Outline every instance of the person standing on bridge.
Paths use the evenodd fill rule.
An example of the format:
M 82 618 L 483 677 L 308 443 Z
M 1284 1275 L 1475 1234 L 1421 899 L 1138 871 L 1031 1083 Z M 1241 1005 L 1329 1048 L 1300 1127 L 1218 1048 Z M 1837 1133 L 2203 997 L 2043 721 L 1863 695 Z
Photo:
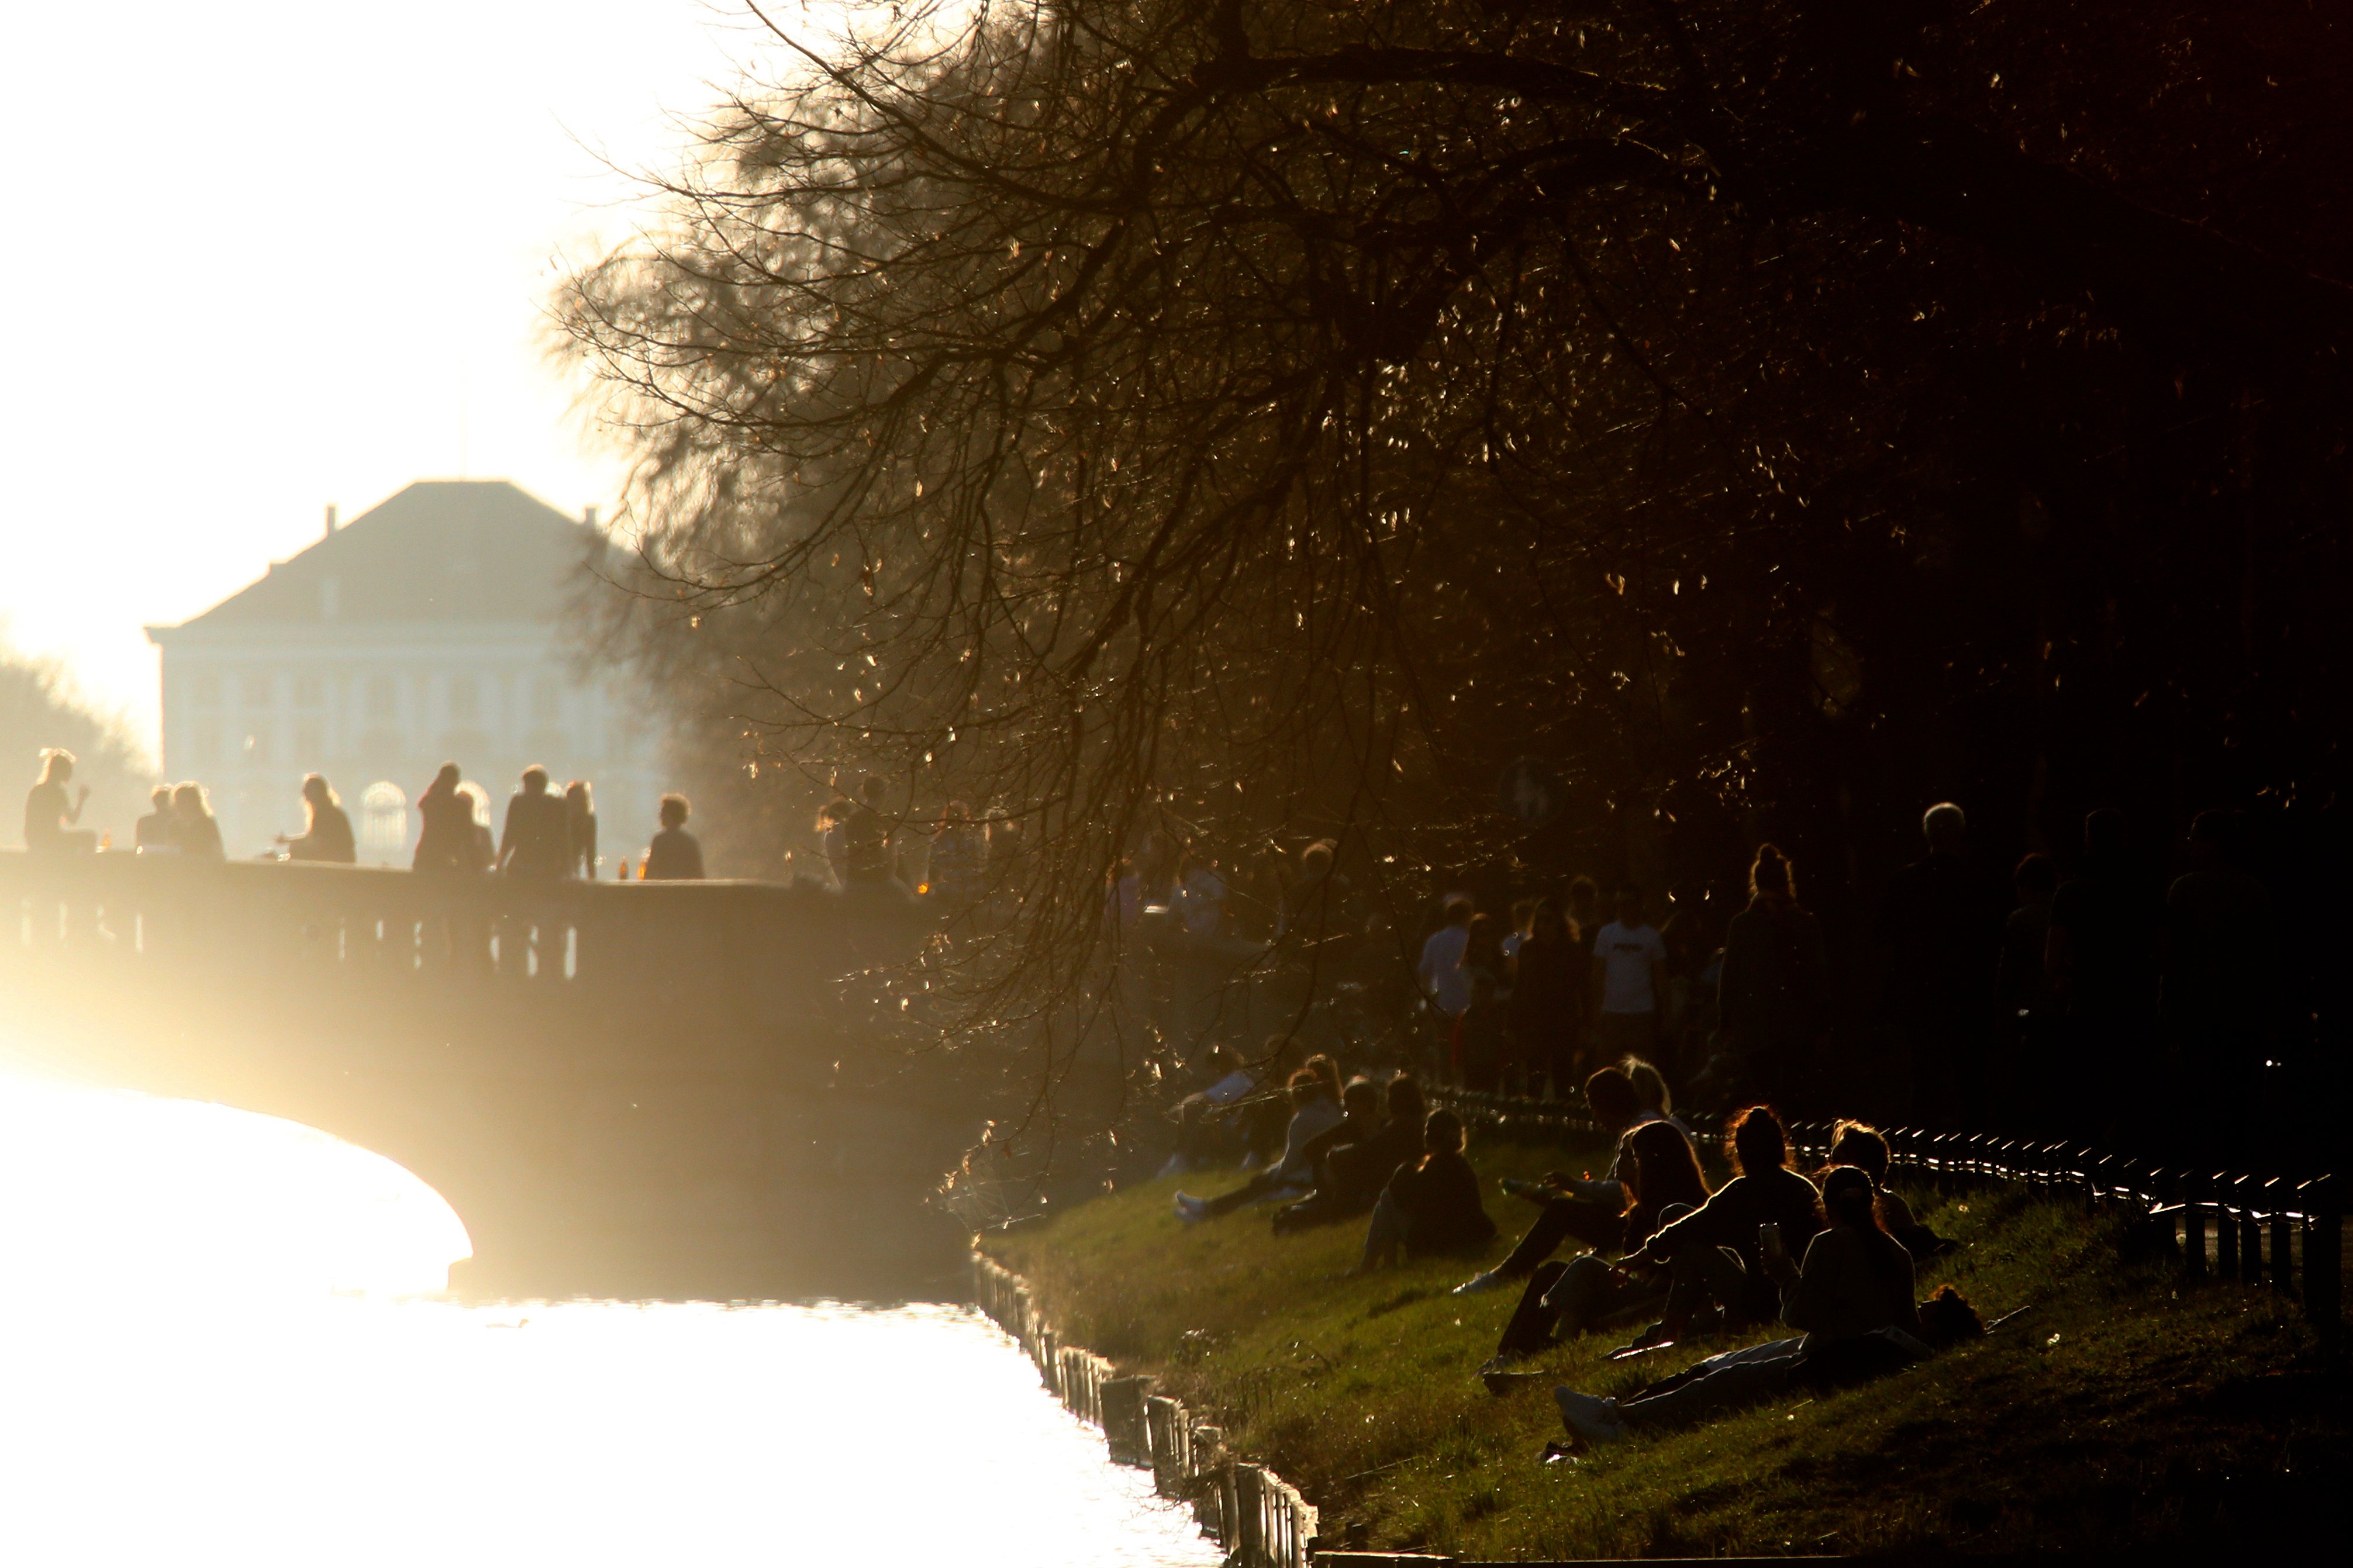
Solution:
M 416 801 L 421 826 L 411 868 L 420 872 L 480 872 L 486 864 L 476 849 L 472 805 L 469 796 L 459 789 L 460 769 L 453 761 L 443 764 L 433 781 Z
M 298 837 L 280 837 L 290 860 L 350 865 L 356 863 L 355 844 L 349 819 L 333 791 L 321 774 L 313 773 L 305 777 L 301 789 L 307 818 L 305 834 Z
M 675 793 L 662 795 L 659 804 L 660 830 L 653 836 L 645 859 L 643 876 L 644 880 L 704 879 L 705 872 L 698 839 L 685 829 L 691 808 L 687 798 Z
M 174 836 L 185 858 L 220 861 L 226 857 L 218 823 L 211 812 L 203 785 L 190 781 L 174 786 L 173 797 L 174 820 Z
M 69 802 L 66 786 L 72 777 L 76 760 L 72 753 L 58 747 L 41 752 L 43 770 L 39 780 L 28 793 L 25 816 L 24 837 L 26 849 L 37 856 L 93 850 L 96 834 L 76 827 L 90 791 L 85 784 Z
M 569 826 L 565 799 L 550 791 L 548 772 L 535 763 L 522 772 L 520 787 L 509 802 L 496 867 L 509 876 L 553 879 L 565 877 L 571 859 Z
M 566 875 L 594 880 L 598 870 L 596 820 L 590 784 L 575 779 L 567 785 L 565 795 L 568 837 L 568 858 Z

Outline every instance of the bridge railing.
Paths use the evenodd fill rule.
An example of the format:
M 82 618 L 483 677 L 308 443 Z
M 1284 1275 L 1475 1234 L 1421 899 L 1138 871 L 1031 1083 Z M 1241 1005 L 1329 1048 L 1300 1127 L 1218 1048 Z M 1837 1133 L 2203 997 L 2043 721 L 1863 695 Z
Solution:
M 585 1006 L 626 1005 L 692 1018 L 719 1010 L 761 1012 L 787 994 L 807 1006 L 811 978 L 831 979 L 909 956 L 933 922 L 925 910 L 897 899 L 848 895 L 812 887 L 740 881 L 616 883 L 421 874 L 390 868 L 263 862 L 206 862 L 117 852 L 48 858 L 0 850 L 0 958 L 34 970 L 68 963 L 84 982 L 108 973 L 275 989 L 358 984 L 442 990 L 520 986 Z

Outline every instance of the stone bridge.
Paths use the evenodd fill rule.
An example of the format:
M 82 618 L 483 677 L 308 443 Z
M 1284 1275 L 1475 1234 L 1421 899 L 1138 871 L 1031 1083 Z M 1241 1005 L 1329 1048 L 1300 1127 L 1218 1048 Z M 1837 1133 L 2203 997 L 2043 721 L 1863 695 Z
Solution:
M 910 957 L 931 932 L 925 915 L 902 902 L 764 883 L 543 883 L 296 864 L 211 864 L 118 853 L 38 859 L 0 851 L 0 1047 L 26 1065 L 89 1081 L 227 1104 L 305 1123 L 393 1159 L 438 1189 L 468 1226 L 476 1256 L 453 1271 L 453 1289 L 475 1295 L 749 1298 L 914 1289 L 923 1258 L 954 1255 L 946 1221 L 925 1215 L 922 1198 L 979 1127 L 970 1090 L 910 1073 L 879 1044 L 871 971 Z

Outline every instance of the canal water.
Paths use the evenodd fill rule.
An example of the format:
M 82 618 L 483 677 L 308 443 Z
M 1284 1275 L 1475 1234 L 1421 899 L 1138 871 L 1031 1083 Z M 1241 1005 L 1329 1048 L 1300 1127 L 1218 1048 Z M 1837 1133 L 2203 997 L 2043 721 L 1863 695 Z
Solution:
M 0 1076 L 0 1561 L 61 1563 L 826 1564 L 1189 1568 L 1219 1561 L 1185 1511 L 1153 1498 L 1147 1474 L 1108 1465 L 1101 1440 L 1047 1395 L 1029 1363 L 995 1328 L 959 1307 L 577 1302 L 471 1308 L 430 1299 L 468 1247 L 462 1226 L 438 1195 L 398 1166 L 308 1129 L 227 1109 Z

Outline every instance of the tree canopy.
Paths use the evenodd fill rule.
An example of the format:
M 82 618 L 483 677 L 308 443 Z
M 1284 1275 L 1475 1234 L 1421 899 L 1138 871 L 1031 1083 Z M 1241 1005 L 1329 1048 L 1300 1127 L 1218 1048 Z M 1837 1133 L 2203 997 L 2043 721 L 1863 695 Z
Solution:
M 643 237 L 570 280 L 561 317 L 639 463 L 640 633 L 742 809 L 794 818 L 831 779 L 871 769 L 923 799 L 1000 805 L 1030 826 L 1020 905 L 970 1018 L 1074 982 L 1096 951 L 1104 872 L 1155 826 L 1234 858 L 1282 835 L 1335 835 L 1375 896 L 1408 904 L 1473 866 L 1586 864 L 1651 883 L 1720 879 L 1760 832 L 1792 846 L 1820 902 L 1860 909 L 1933 799 L 1962 799 L 2000 843 L 2060 841 L 2086 805 L 2117 801 L 2168 826 L 2217 799 L 2326 800 L 2340 767 L 2352 255 L 2344 17 L 2300 0 L 2219 7 L 2093 0 L 1862 4 L 1851 0 L 998 1 L 874 7 L 830 40 L 782 34 L 797 65 L 736 92 Z M 1558 775 L 1567 809 L 1534 826 L 1498 809 L 1498 772 L 1523 757 Z

